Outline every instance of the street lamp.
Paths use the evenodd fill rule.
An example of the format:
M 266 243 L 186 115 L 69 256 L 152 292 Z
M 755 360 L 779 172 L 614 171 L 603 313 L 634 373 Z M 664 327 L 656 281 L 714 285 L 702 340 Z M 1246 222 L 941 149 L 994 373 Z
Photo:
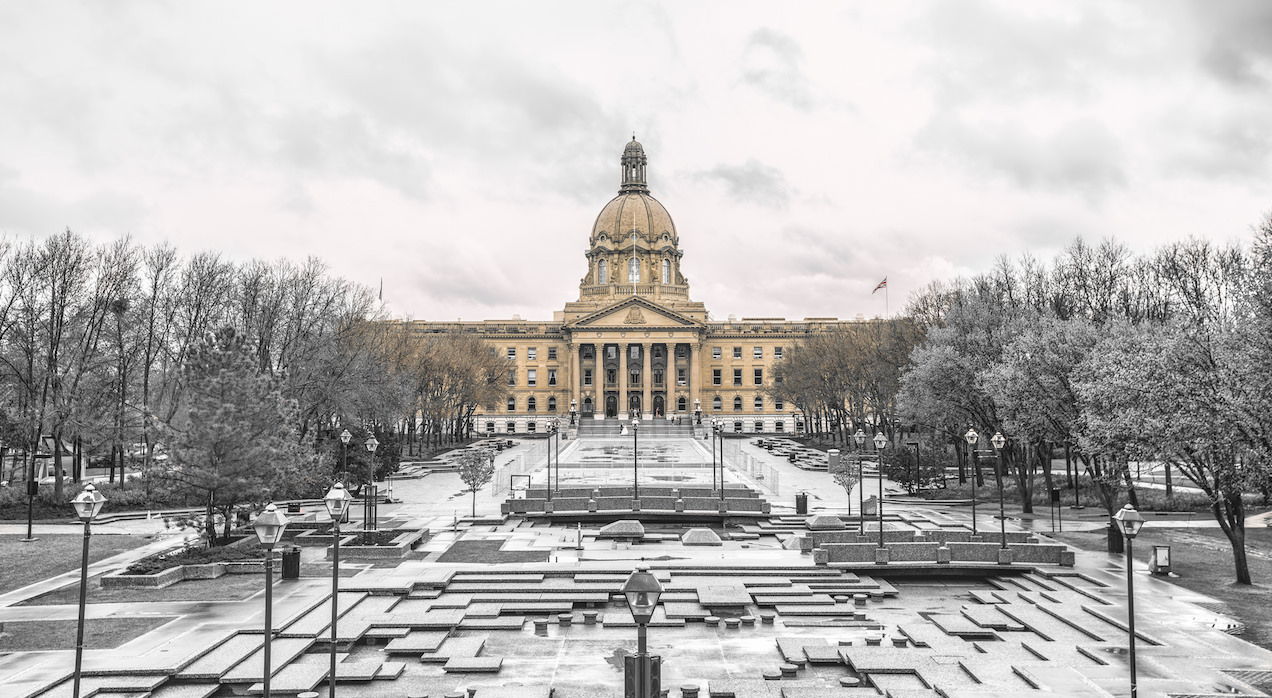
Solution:
M 377 529 L 376 518 L 376 504 L 375 499 L 376 495 L 374 481 L 374 471 L 375 467 L 374 456 L 379 445 L 378 441 L 372 433 L 366 441 L 364 445 L 370 456 L 368 460 L 366 483 L 366 496 L 364 500 L 364 531 Z
M 339 438 L 342 443 L 342 454 L 341 469 L 342 473 L 347 472 L 347 449 L 352 436 L 348 429 L 344 429 L 339 436 Z
M 78 611 L 77 634 L 73 687 L 73 698 L 79 698 L 86 604 L 87 576 L 89 560 L 89 541 L 91 534 L 91 523 L 101 510 L 106 500 L 101 494 L 96 491 L 94 485 L 90 484 L 70 502 L 79 518 L 84 524 Z
M 651 684 L 651 664 L 647 649 L 646 635 L 647 625 L 653 616 L 663 589 L 657 578 L 649 572 L 647 566 L 640 564 L 621 587 L 630 611 L 638 627 L 638 651 L 634 663 L 636 695 L 639 698 L 652 698 Z
M 633 418 L 631 424 L 633 439 L 633 471 L 634 475 L 633 484 L 633 489 L 634 495 L 632 499 L 639 500 L 638 477 L 638 432 L 640 424 L 639 418 Z
M 575 421 L 577 406 L 577 399 L 572 398 L 570 402 L 570 424 L 572 427 L 575 423 Z
M 1133 561 L 1132 542 L 1146 521 L 1131 504 L 1127 504 L 1112 517 L 1117 524 L 1125 539 L 1126 564 L 1127 576 L 1127 602 L 1129 641 L 1129 661 L 1131 698 L 1137 698 L 1136 654 L 1135 641 L 1135 627 L 1133 573 Z
M 882 449 L 887 445 L 888 441 L 887 437 L 881 432 L 877 432 L 873 442 L 876 448 L 877 468 L 877 472 L 879 483 L 879 491 L 877 507 L 877 513 L 879 532 L 879 540 L 878 547 L 884 547 L 883 519 L 882 505 L 884 490 L 883 484 L 884 476 L 882 469 L 883 462 Z
M 862 451 L 866 437 L 863 431 L 859 428 L 856 432 L 853 437 L 857 447 L 858 477 L 859 501 L 859 535 L 865 535 L 864 528 L 864 477 Z
M 552 445 L 555 455 L 556 471 L 556 475 L 554 483 L 555 488 L 559 489 L 559 472 L 560 468 L 559 441 L 560 437 L 559 430 L 559 420 L 555 419 L 550 423 L 549 430 L 550 440 L 552 440 Z M 548 476 L 551 476 L 551 471 Z
M 699 398 L 695 398 L 694 403 L 695 424 L 701 425 L 702 421 L 702 417 L 701 402 Z
M 977 536 L 977 529 L 976 513 L 977 505 L 977 489 L 976 466 L 974 460 L 976 457 L 974 449 L 979 439 L 979 434 L 972 428 L 970 428 L 964 437 L 968 446 L 968 458 L 969 462 L 972 466 L 972 474 L 971 472 L 973 486 L 972 491 L 972 535 Z
M 712 464 L 712 492 L 714 493 L 717 485 L 716 474 L 717 467 L 716 460 L 716 450 L 717 432 L 719 427 L 718 423 L 718 419 L 712 419 L 709 424 L 710 430 Z
M 263 694 L 265 698 L 270 698 L 270 680 L 272 672 L 271 660 L 272 620 L 272 550 L 279 541 L 288 522 L 287 518 L 270 502 L 252 524 L 260 544 L 266 551 L 264 564 L 265 580 L 265 607 L 264 624 L 265 628 L 264 651 Z
M 337 606 L 339 571 L 340 522 L 348 507 L 351 497 L 340 482 L 336 482 L 324 497 L 324 503 L 332 522 L 332 531 L 333 535 L 332 552 L 333 567 L 332 572 L 330 650 L 329 698 L 336 698 L 337 655 L 337 631 L 338 611 Z
M 725 461 L 723 452 L 724 446 L 725 422 L 721 419 L 717 419 L 716 423 L 715 437 L 719 442 L 719 495 L 722 502 L 725 500 Z
M 996 476 L 1000 507 L 1000 512 L 999 516 L 1000 522 L 1001 548 L 1007 549 L 1007 542 L 1005 531 L 1004 497 L 1002 480 L 1004 469 L 1003 464 L 1004 455 L 1003 450 L 1006 443 L 1006 439 L 999 431 L 990 440 L 997 452 L 997 461 L 996 465 L 997 469 Z

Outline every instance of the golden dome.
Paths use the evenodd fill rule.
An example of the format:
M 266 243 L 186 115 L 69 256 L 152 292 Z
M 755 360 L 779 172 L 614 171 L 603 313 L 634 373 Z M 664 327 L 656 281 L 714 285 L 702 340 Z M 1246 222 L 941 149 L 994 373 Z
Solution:
M 614 247 L 630 246 L 633 228 L 637 231 L 638 236 L 650 244 L 658 246 L 661 242 L 675 247 L 678 241 L 675 226 L 669 214 L 662 204 L 647 193 L 624 193 L 618 195 L 604 206 L 595 221 L 589 243 L 594 246 L 601 242 L 602 236 Z

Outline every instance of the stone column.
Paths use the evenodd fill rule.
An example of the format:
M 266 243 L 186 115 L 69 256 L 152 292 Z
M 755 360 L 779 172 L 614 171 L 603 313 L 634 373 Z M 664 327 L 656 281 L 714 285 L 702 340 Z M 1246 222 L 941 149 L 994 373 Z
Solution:
M 581 350 L 581 346 L 572 342 L 568 344 L 570 353 L 570 362 L 569 366 L 571 391 L 570 396 L 570 400 L 574 401 L 576 405 L 576 420 L 580 417 L 582 408 L 580 354 Z M 569 409 L 569 405 L 567 403 L 566 408 L 567 414 Z
M 647 342 L 642 344 L 642 376 L 643 384 L 642 409 L 646 415 L 652 415 L 652 368 L 651 343 Z
M 618 364 L 619 384 L 618 408 L 617 413 L 620 420 L 626 420 L 629 415 L 628 390 L 629 392 L 628 377 L 628 363 L 629 349 L 627 344 L 619 344 L 619 360 Z

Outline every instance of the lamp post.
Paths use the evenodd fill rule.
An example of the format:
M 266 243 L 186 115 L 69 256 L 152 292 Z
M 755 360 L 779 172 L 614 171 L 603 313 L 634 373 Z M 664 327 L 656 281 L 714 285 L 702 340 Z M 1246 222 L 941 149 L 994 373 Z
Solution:
M 634 476 L 633 483 L 633 490 L 634 494 L 633 499 L 639 500 L 638 477 L 638 432 L 640 424 L 639 418 L 633 418 L 631 424 L 633 439 L 633 472 Z
M 712 419 L 709 424 L 710 430 L 712 464 L 712 492 L 715 492 L 717 484 L 716 475 L 716 443 L 718 427 L 718 419 Z
M 964 436 L 965 440 L 968 445 L 968 460 L 973 469 L 971 475 L 973 484 L 972 493 L 972 535 L 976 537 L 977 533 L 976 508 L 977 510 L 977 490 L 976 467 L 973 459 L 976 458 L 974 448 L 979 439 L 979 435 L 973 428 L 969 428 L 968 432 Z
M 1137 690 L 1134 601 L 1132 542 L 1146 521 L 1129 503 L 1112 516 L 1125 538 L 1126 565 L 1127 575 L 1127 602 L 1129 641 L 1129 662 L 1131 698 L 1137 698 Z
M 346 429 L 344 429 L 339 436 L 342 446 L 341 477 L 346 477 L 345 473 L 347 472 L 347 455 L 348 445 L 353 435 Z
M 287 518 L 270 502 L 252 524 L 260 544 L 265 550 L 264 570 L 265 574 L 264 654 L 263 691 L 264 698 L 270 698 L 270 680 L 272 672 L 271 660 L 272 624 L 272 550 L 279 541 L 288 522 Z
M 723 450 L 724 446 L 725 422 L 721 419 L 717 419 L 715 435 L 719 442 L 719 494 L 721 502 L 725 500 L 725 462 Z
M 882 451 L 888 442 L 887 437 L 881 432 L 877 432 L 873 442 L 876 448 L 877 468 L 877 472 L 879 484 L 879 490 L 877 506 L 877 516 L 879 532 L 878 539 L 878 547 L 884 547 L 883 519 L 882 504 L 884 489 L 883 484 L 884 476 L 882 470 Z
M 862 451 L 866 437 L 863 431 L 859 428 L 853 436 L 857 449 L 858 477 L 859 501 L 859 535 L 864 535 L 864 477 Z
M 333 564 L 332 573 L 330 647 L 329 698 L 336 698 L 337 667 L 337 642 L 339 561 L 340 539 L 340 521 L 346 511 L 351 498 L 340 482 L 336 482 L 324 497 L 324 503 L 332 522 L 332 556 Z
M 94 485 L 90 484 L 70 502 L 79 518 L 84 524 L 78 611 L 77 632 L 73 685 L 73 698 L 79 698 L 86 604 L 87 574 L 89 562 L 89 542 L 91 534 L 91 522 L 98 514 L 106 501 L 104 497 L 96 491 Z
M 997 452 L 996 477 L 1000 508 L 999 518 L 1000 522 L 1001 548 L 1006 550 L 1007 546 L 1005 531 L 1004 494 L 1002 479 L 1004 470 L 1004 457 L 1003 450 L 1006 443 L 1006 439 L 999 431 L 990 440 Z
M 694 403 L 695 424 L 701 425 L 702 421 L 702 416 L 701 403 L 700 399 L 695 398 Z
M 577 400 L 572 397 L 570 404 L 570 424 L 571 426 L 575 425 L 576 412 L 577 408 Z
M 366 441 L 364 445 L 369 454 L 366 481 L 366 496 L 364 500 L 364 530 L 377 530 L 374 476 L 375 468 L 374 456 L 380 443 L 372 434 Z
M 647 625 L 652 618 L 663 589 L 657 578 L 651 573 L 646 565 L 639 565 L 626 581 L 622 588 L 630 611 L 637 625 L 638 631 L 638 646 L 633 668 L 635 673 L 635 695 L 639 698 L 653 698 L 651 668 L 650 658 L 647 652 Z

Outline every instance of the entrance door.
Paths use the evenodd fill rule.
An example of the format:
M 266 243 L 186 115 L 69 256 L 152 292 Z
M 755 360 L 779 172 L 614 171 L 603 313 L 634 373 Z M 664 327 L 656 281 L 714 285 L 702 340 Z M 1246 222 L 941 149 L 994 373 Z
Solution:
M 629 401 L 629 411 L 633 416 L 641 414 L 641 396 L 635 394 L 630 396 Z
M 612 395 L 605 397 L 605 418 L 613 418 L 617 417 L 617 397 Z
M 594 410 L 594 406 L 593 401 L 591 397 L 586 397 L 583 403 L 583 414 L 587 417 L 592 417 Z
M 655 418 L 660 418 L 665 416 L 665 412 L 664 397 L 660 395 L 654 397 L 653 402 L 653 413 Z

